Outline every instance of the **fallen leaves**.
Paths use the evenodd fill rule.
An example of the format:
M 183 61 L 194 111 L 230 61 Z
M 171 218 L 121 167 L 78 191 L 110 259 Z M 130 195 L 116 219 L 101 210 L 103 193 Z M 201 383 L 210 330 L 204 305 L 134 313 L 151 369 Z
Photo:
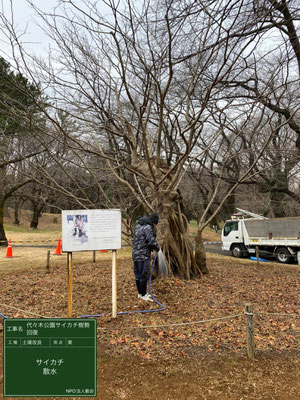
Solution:
M 209 259 L 210 275 L 187 282 L 176 277 L 171 279 L 157 279 L 152 282 L 152 287 L 158 301 L 167 306 L 166 311 L 155 313 L 129 313 L 133 311 L 161 308 L 159 305 L 138 301 L 130 258 L 118 261 L 118 310 L 130 312 L 115 319 L 111 318 L 111 260 L 101 261 L 96 264 L 75 265 L 73 273 L 73 308 L 74 316 L 97 314 L 106 314 L 98 320 L 98 327 L 110 329 L 106 331 L 99 331 L 98 340 L 110 353 L 123 354 L 134 354 L 146 360 L 162 358 L 166 359 L 176 356 L 188 356 L 202 351 L 221 353 L 227 352 L 246 351 L 245 320 L 244 316 L 224 320 L 184 326 L 171 326 L 177 323 L 205 320 L 243 313 L 245 303 L 252 303 L 255 312 L 254 319 L 256 349 L 261 350 L 271 348 L 279 350 L 288 349 L 299 349 L 299 329 L 300 319 L 277 316 L 263 315 L 264 312 L 274 313 L 300 314 L 300 303 L 298 288 L 300 277 L 300 269 L 281 265 L 265 266 L 255 269 L 231 259 L 229 264 L 220 260 Z M 49 272 L 33 270 L 20 274 L 7 275 L 3 277 L 0 292 L 2 303 L 20 308 L 25 313 L 4 307 L 0 312 L 10 317 L 28 317 L 27 310 L 41 315 L 63 317 L 67 317 L 67 280 L 65 267 L 59 267 Z M 166 327 L 135 329 L 139 326 L 166 325 L 171 325 Z

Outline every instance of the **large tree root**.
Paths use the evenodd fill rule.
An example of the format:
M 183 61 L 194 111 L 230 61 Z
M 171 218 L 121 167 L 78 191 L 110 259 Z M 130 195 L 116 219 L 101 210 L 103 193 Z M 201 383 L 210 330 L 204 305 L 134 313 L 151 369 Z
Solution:
M 163 226 L 164 230 L 160 229 L 161 235 L 160 245 L 167 261 L 168 267 L 168 275 L 173 275 L 171 274 L 179 275 L 183 278 L 190 279 L 201 274 L 201 270 L 196 261 L 193 250 L 193 246 L 190 237 L 189 239 L 188 223 L 184 215 L 179 211 L 178 213 L 173 210 L 169 216 L 168 221 L 163 221 Z

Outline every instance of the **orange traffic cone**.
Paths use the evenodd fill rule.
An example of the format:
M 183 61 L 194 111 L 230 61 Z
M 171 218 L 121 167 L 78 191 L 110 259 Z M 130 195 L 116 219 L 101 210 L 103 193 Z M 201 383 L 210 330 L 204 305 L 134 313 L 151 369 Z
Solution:
M 59 238 L 57 245 L 56 250 L 54 254 L 57 255 L 62 255 L 61 246 L 61 238 Z
M 12 250 L 12 248 L 11 239 L 9 239 L 7 250 L 6 257 L 13 257 Z

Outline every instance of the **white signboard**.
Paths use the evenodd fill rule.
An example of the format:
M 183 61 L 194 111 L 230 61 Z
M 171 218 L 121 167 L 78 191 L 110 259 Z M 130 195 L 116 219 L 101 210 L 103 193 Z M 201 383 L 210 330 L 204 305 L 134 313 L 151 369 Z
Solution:
M 62 213 L 62 252 L 68 252 L 94 250 L 115 250 L 121 248 L 121 210 L 64 210 Z

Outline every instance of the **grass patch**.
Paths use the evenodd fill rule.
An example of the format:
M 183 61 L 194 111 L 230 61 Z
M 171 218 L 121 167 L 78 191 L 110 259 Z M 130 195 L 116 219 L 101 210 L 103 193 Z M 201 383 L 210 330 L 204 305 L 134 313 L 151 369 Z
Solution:
M 198 227 L 198 223 L 195 221 L 190 221 L 189 224 L 190 227 L 196 227 L 197 228 Z
M 26 227 L 28 226 L 21 225 L 17 225 L 5 223 L 4 226 L 5 231 L 8 233 L 25 233 L 38 234 L 42 232 L 48 231 L 50 232 L 54 230 L 52 229 L 47 230 L 39 229 L 33 229 Z M 57 231 L 57 226 L 56 229 Z
M 220 231 L 216 233 L 214 229 L 209 227 L 206 227 L 203 232 L 203 233 L 202 237 L 204 242 L 209 241 L 220 241 L 221 233 L 221 231 Z M 192 239 L 194 239 L 196 235 L 198 227 L 198 223 L 195 221 L 191 221 L 189 224 L 189 232 Z

